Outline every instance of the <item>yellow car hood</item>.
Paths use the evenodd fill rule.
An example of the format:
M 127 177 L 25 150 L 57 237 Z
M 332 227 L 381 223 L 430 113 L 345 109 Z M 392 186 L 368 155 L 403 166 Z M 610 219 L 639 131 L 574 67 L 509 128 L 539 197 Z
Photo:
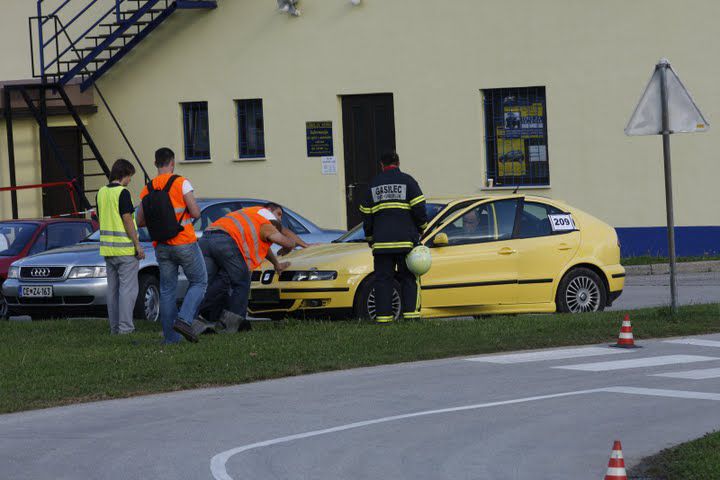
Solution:
M 315 268 L 322 270 L 338 270 L 353 271 L 353 273 L 362 273 L 357 270 L 359 269 L 363 271 L 372 267 L 372 254 L 370 249 L 366 243 L 332 243 L 330 244 L 314 245 L 302 250 L 297 250 L 286 256 L 280 258 L 280 261 L 287 261 L 291 262 L 290 270 L 303 270 Z

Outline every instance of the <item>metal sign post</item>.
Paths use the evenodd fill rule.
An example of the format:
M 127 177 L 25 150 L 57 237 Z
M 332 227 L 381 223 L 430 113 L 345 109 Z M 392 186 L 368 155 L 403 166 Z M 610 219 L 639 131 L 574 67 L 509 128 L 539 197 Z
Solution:
M 674 315 L 677 311 L 677 296 L 676 263 L 675 234 L 672 182 L 670 140 L 669 119 L 668 103 L 667 80 L 666 75 L 669 64 L 661 61 L 656 67 L 660 73 L 661 97 L 661 106 L 663 150 L 664 164 L 667 229 L 670 276 L 671 302 L 671 308 Z
M 626 135 L 662 135 L 663 147 L 668 245 L 670 264 L 671 309 L 674 314 L 677 310 L 676 250 L 675 243 L 670 142 L 670 135 L 674 133 L 707 131 L 710 126 L 692 99 L 689 93 L 673 70 L 668 60 L 663 58 L 659 61 L 649 82 L 625 130 Z

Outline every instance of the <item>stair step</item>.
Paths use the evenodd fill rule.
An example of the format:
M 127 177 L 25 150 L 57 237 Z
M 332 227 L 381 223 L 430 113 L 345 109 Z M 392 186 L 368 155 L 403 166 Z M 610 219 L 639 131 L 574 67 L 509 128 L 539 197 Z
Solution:
M 89 190 L 85 190 L 84 193 L 86 194 L 91 193 L 95 193 L 99 192 L 99 189 L 93 189 Z
M 83 161 L 97 161 L 97 158 L 83 158 Z
M 115 22 L 111 23 L 101 23 L 100 26 L 103 27 L 118 27 L 123 26 L 122 24 Z M 146 25 L 150 23 L 149 21 L 141 20 L 142 21 L 137 21 L 132 23 L 130 26 L 141 26 Z
M 166 8 L 150 8 L 152 9 L 146 11 L 145 14 L 156 13 L 161 13 L 166 10 L 164 9 Z M 139 12 L 141 10 L 127 10 L 121 12 L 121 15 L 129 15 L 131 16 Z
M 103 34 L 84 37 L 87 39 L 105 39 L 111 36 L 112 34 L 110 33 L 108 34 Z M 132 38 L 136 36 L 135 34 L 122 34 L 117 36 L 119 37 L 117 38 Z
M 94 173 L 92 174 L 83 174 L 83 177 L 107 177 L 105 173 Z
M 77 64 L 81 61 L 76 59 L 74 60 L 59 60 L 58 63 L 61 64 L 66 64 L 70 65 Z M 104 63 L 108 61 L 110 59 L 106 58 L 100 59 L 94 58 L 96 59 L 89 60 L 88 63 Z M 93 72 L 89 72 L 87 73 L 91 73 Z M 83 61 L 85 60 L 84 58 Z
M 101 53 L 107 52 L 113 50 L 118 50 L 124 47 L 122 46 L 114 45 L 110 45 L 100 52 Z M 96 49 L 98 47 L 96 46 L 89 46 L 91 47 L 76 48 L 77 51 L 82 52 L 86 52 L 84 51 L 90 52 Z

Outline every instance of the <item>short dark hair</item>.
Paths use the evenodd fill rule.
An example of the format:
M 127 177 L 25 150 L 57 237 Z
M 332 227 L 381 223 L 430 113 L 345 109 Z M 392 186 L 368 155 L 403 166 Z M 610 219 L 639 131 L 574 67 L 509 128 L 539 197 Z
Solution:
M 158 169 L 166 166 L 170 164 L 170 162 L 174 160 L 175 156 L 174 152 L 170 148 L 162 147 L 155 152 L 155 165 Z
M 399 164 L 400 160 L 398 154 L 394 151 L 390 151 L 382 154 L 380 161 L 383 166 L 387 166 Z
M 114 163 L 111 169 L 109 181 L 119 181 L 128 176 L 131 176 L 135 174 L 136 170 L 132 163 L 127 160 L 123 159 L 117 159 Z
M 279 209 L 280 211 L 284 211 L 283 210 L 282 206 L 276 203 L 272 202 L 268 202 L 264 204 L 263 207 L 269 210 L 275 210 Z

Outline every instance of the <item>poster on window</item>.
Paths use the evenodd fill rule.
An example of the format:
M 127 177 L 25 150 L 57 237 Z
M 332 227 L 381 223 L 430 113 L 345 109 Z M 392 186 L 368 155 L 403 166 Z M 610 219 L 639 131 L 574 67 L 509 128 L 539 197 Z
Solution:
M 544 134 L 544 107 L 542 103 L 538 102 L 531 103 L 526 105 L 510 102 L 503 105 L 504 123 L 504 136 L 507 138 L 542 138 Z
M 519 138 L 506 138 L 498 137 L 498 172 L 499 176 L 520 176 L 525 175 L 527 171 L 527 167 L 525 155 L 525 143 L 523 139 Z

